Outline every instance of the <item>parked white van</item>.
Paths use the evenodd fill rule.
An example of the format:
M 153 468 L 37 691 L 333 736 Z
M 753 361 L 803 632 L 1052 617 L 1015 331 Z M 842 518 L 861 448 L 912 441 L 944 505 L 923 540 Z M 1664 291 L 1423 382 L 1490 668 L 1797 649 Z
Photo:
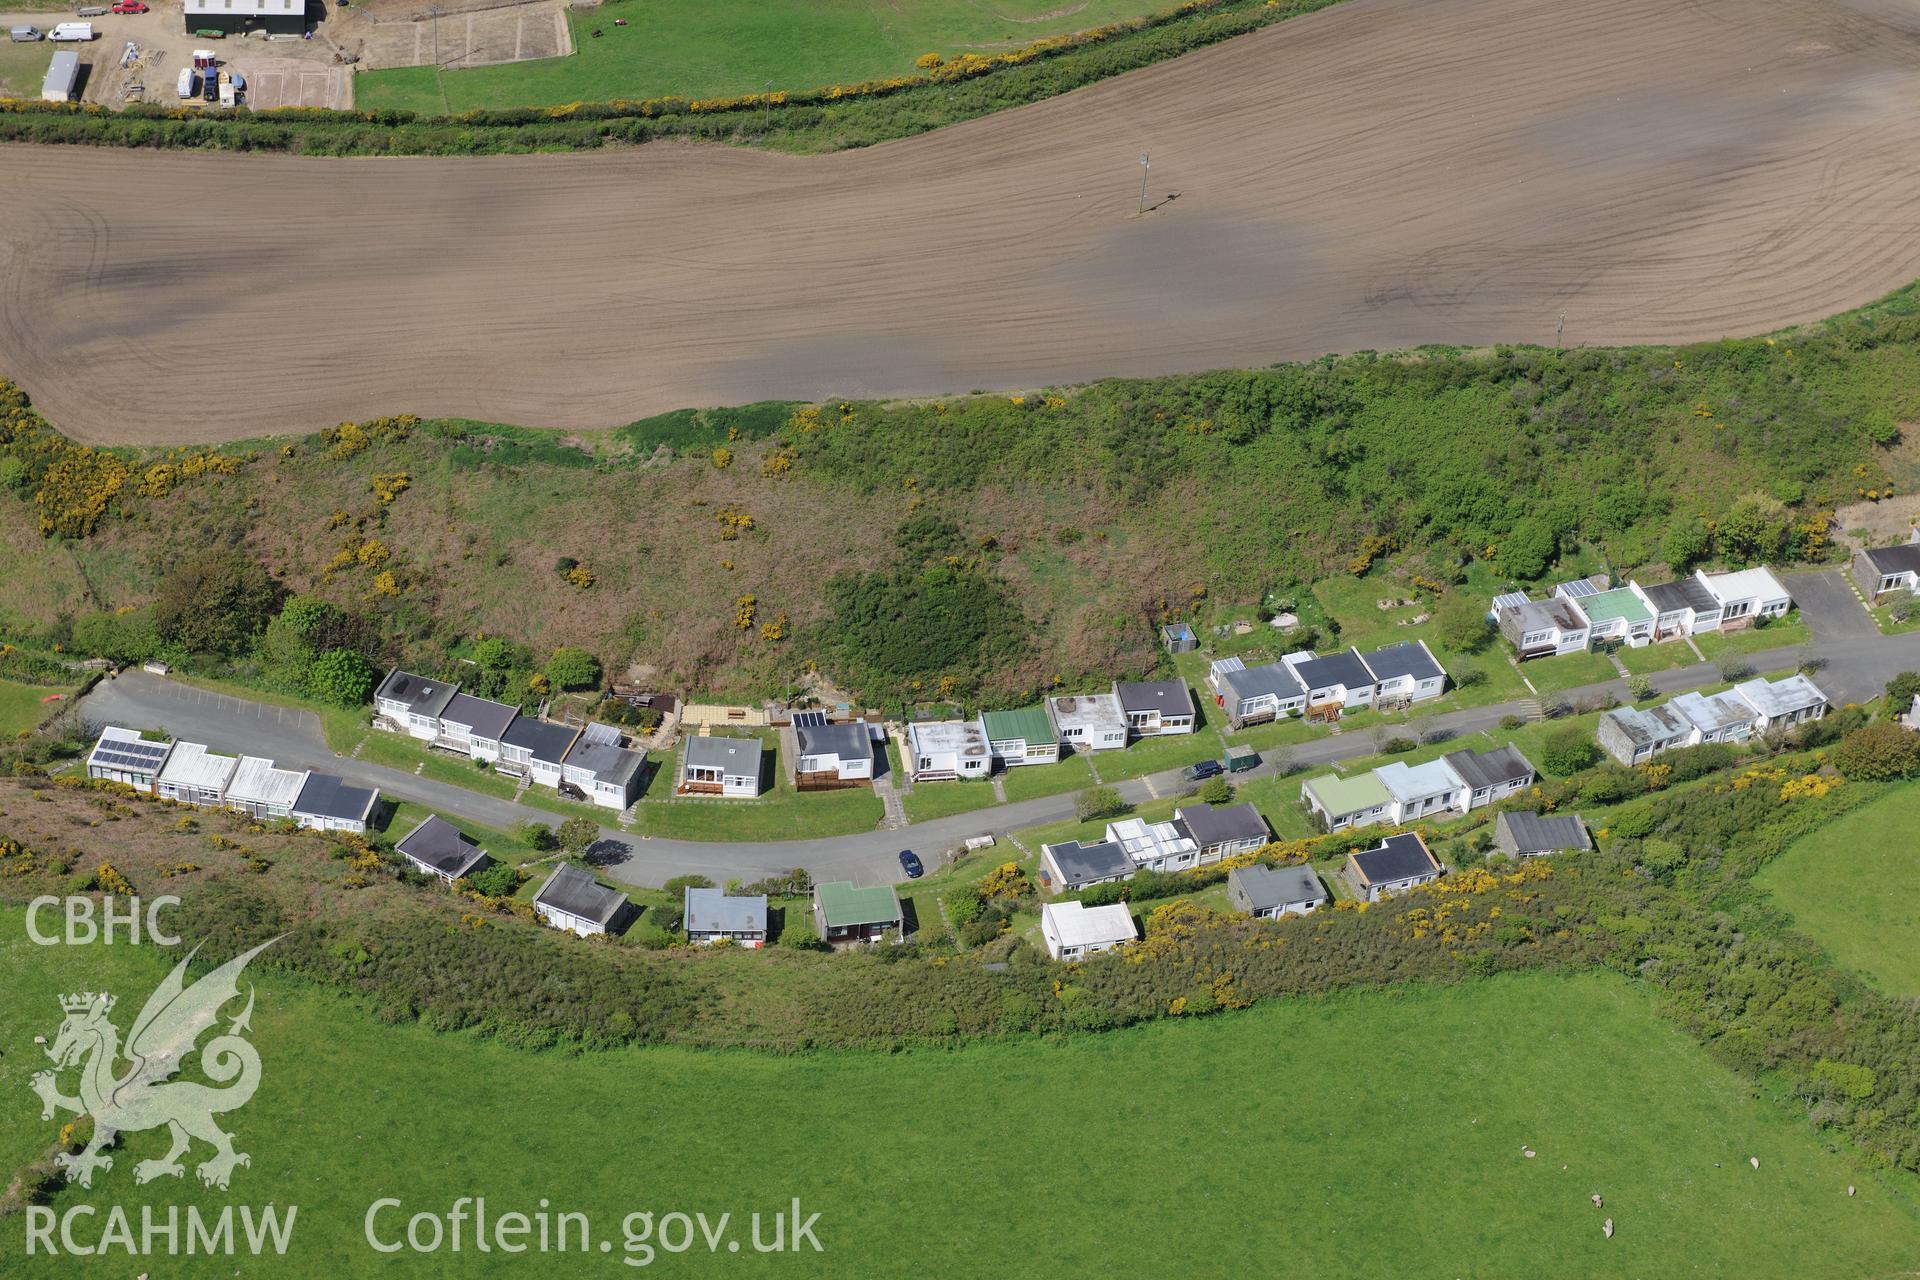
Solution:
M 71 22 L 58 24 L 51 29 L 48 39 L 58 42 L 84 42 L 93 40 L 96 36 L 91 22 Z

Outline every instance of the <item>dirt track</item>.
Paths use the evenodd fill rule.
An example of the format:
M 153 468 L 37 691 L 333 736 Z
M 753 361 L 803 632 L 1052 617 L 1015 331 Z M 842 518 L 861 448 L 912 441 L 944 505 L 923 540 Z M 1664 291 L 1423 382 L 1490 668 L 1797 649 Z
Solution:
M 1551 340 L 1562 310 L 1569 344 L 1700 339 L 1809 319 L 1862 302 L 1920 274 L 1920 14 L 1896 0 L 1354 0 L 1349 4 L 1066 97 L 914 140 L 817 159 L 669 145 L 587 156 L 332 161 L 67 149 L 13 150 L 3 158 L 15 194 L 0 225 L 0 362 L 65 430 L 102 441 L 181 441 L 295 430 L 399 409 L 579 429 L 689 404 L 795 397 L 961 391 L 1261 362 L 1421 341 Z M 1145 219 L 1135 217 L 1141 149 L 1151 148 L 1153 196 L 1180 193 Z

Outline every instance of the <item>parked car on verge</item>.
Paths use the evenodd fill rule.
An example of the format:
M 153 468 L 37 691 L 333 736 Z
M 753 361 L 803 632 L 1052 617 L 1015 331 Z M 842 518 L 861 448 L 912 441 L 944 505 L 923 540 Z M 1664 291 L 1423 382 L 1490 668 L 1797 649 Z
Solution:
M 901 850 L 898 856 L 900 864 L 909 879 L 919 879 L 924 873 L 924 868 L 920 859 L 910 850 Z
M 1183 771 L 1183 775 L 1187 780 L 1197 782 L 1206 780 L 1219 775 L 1225 771 L 1220 761 L 1210 759 L 1197 762 L 1186 767 Z
M 88 42 L 95 38 L 94 26 L 89 22 L 71 22 L 54 25 L 47 38 L 57 42 Z

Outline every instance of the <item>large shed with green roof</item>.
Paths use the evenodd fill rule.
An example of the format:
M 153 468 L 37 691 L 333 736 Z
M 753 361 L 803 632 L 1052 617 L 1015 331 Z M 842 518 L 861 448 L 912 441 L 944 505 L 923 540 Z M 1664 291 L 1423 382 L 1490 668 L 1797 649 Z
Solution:
M 857 887 L 848 881 L 820 883 L 815 886 L 813 905 L 816 929 L 820 938 L 826 942 L 874 941 L 889 931 L 899 932 L 902 928 L 902 912 L 898 897 L 890 886 Z
M 1006 767 L 1030 764 L 1056 763 L 1060 757 L 1059 742 L 1044 707 L 1036 705 L 1022 709 L 984 712 L 980 718 L 982 730 L 989 742 L 993 760 Z

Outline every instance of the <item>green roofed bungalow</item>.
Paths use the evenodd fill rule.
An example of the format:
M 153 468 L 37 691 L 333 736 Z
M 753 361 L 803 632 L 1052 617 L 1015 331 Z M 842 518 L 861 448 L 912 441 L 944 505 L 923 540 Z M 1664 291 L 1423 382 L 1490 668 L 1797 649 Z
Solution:
M 1034 764 L 1057 763 L 1060 757 L 1059 742 L 1044 708 L 1037 705 L 1023 709 L 985 712 L 980 717 L 982 730 L 989 742 L 993 760 L 1004 767 Z
M 818 936 L 829 943 L 878 940 L 887 931 L 902 931 L 902 912 L 898 897 L 890 886 L 859 888 L 846 880 L 815 885 L 813 907 Z
M 1371 771 L 1347 779 L 1331 774 L 1307 780 L 1302 786 L 1301 795 L 1303 804 L 1322 821 L 1329 832 L 1380 821 L 1384 818 L 1391 803 L 1391 796 L 1387 788 Z
M 1590 636 L 1595 639 L 1625 639 L 1636 643 L 1650 640 L 1654 622 L 1654 611 L 1632 586 L 1626 586 L 1584 597 L 1576 602 L 1591 622 Z

